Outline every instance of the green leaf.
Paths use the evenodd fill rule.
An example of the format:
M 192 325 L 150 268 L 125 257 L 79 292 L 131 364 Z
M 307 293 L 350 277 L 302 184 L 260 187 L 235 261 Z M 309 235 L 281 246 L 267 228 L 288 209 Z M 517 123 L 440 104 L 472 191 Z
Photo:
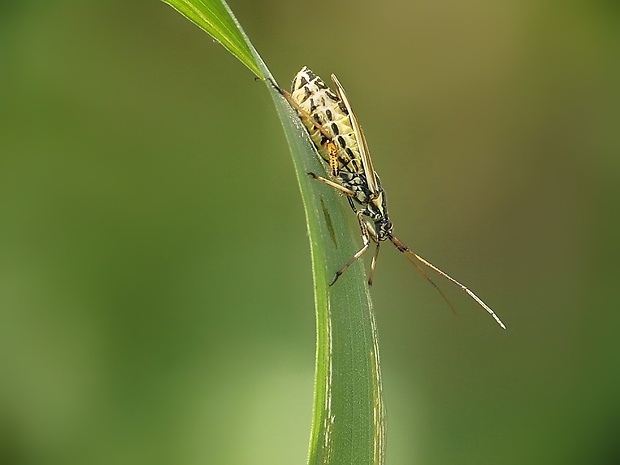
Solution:
M 258 56 L 253 47 L 226 3 L 218 0 L 162 0 L 212 36 L 249 68 L 258 78 L 264 78 L 257 60 Z
M 304 205 L 310 241 L 314 284 L 317 338 L 314 409 L 309 458 L 309 465 L 379 465 L 384 463 L 385 447 L 385 419 L 382 394 L 377 334 L 363 263 L 359 261 L 353 264 L 333 287 L 328 285 L 335 273 L 361 246 L 357 232 L 350 228 L 352 213 L 336 190 L 309 177 L 307 173 L 312 172 L 326 176 L 325 169 L 296 113 L 273 87 L 275 80 L 243 32 L 226 3 L 218 0 L 164 0 L 218 40 L 258 76 L 262 77 L 274 101 L 289 144 Z
M 279 94 L 272 92 L 291 149 L 304 204 L 311 247 L 315 295 L 317 335 L 314 415 L 310 449 L 309 464 L 383 464 L 385 427 L 376 327 L 364 269 L 361 261 L 354 263 L 333 287 L 328 285 L 335 273 L 360 247 L 360 241 L 356 239 L 349 226 L 352 213 L 334 189 L 310 178 L 307 172 L 324 173 L 324 168 L 296 114 Z

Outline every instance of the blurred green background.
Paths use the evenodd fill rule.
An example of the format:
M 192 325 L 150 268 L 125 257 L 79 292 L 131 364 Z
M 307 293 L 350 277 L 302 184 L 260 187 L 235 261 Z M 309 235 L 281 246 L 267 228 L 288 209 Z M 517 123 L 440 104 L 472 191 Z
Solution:
M 268 93 L 236 59 L 169 7 L 156 1 L 31 1 L 0 2 L 0 464 L 304 464 L 311 422 L 314 360 L 314 320 L 309 253 L 301 204 L 286 144 Z M 440 283 L 460 312 L 457 318 L 400 255 L 386 246 L 379 261 L 373 293 L 379 327 L 388 420 L 388 464 L 615 464 L 620 462 L 620 351 L 618 289 L 620 189 L 620 6 L 612 1 L 368 1 L 231 0 L 231 6 L 275 76 L 285 86 L 303 64 L 325 77 L 334 71 L 343 83 L 363 125 L 388 197 L 397 235 L 412 248 L 472 288 L 495 309 L 509 328 L 505 331 L 455 287 Z

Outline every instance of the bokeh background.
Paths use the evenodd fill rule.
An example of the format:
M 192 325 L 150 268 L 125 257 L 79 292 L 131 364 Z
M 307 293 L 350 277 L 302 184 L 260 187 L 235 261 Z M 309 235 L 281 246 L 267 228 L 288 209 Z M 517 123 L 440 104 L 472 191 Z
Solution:
M 309 253 L 301 203 L 284 137 L 266 89 L 224 49 L 166 5 L 156 1 L 23 1 L 0 2 L 0 464 L 304 464 L 311 423 L 314 359 L 314 322 Z M 615 1 L 484 1 L 231 0 L 231 6 L 275 76 L 286 85 L 303 64 L 324 76 L 337 72 L 364 126 L 382 182 L 387 188 L 397 235 L 418 252 L 473 288 L 497 311 L 509 328 L 506 332 L 457 289 L 441 284 L 460 311 L 456 317 L 398 253 L 386 247 L 380 259 L 373 293 L 379 327 L 388 419 L 388 464 L 615 464 L 620 462 L 619 222 L 620 204 L 620 8 Z

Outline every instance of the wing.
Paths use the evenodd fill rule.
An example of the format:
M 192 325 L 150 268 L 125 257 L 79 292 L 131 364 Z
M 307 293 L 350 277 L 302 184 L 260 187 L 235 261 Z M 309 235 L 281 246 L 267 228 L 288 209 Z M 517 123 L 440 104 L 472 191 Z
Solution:
M 360 125 L 352 109 L 345 92 L 342 86 L 335 75 L 332 73 L 331 78 L 336 87 L 336 92 L 344 104 L 349 114 L 350 119 L 352 123 L 352 128 L 358 143 L 360 155 L 366 176 L 368 186 L 371 192 L 376 193 L 380 193 L 376 174 L 372 162 L 365 137 Z

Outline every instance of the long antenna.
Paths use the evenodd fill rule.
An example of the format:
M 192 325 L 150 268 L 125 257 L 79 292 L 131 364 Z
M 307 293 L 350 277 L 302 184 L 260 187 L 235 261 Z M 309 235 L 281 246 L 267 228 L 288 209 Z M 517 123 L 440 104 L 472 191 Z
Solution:
M 447 300 L 444 295 L 430 278 L 423 271 L 415 260 L 418 261 L 461 288 L 464 291 L 484 309 L 488 312 L 503 329 L 507 329 L 505 325 L 492 309 L 468 288 L 434 265 L 411 250 L 397 238 L 390 235 L 389 239 L 396 247 L 416 268 L 440 293 L 446 302 Z

